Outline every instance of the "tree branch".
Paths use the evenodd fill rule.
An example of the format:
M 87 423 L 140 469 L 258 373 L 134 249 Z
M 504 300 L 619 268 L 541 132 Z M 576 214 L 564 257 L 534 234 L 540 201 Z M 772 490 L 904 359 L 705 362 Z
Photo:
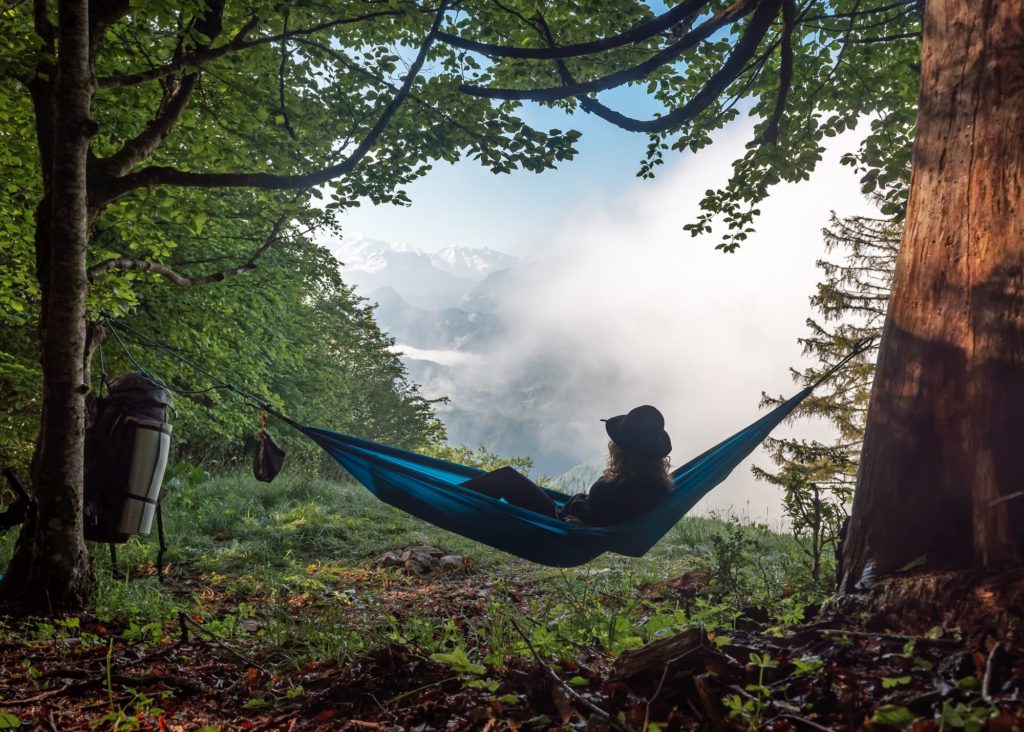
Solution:
M 856 44 L 861 44 L 882 43 L 907 39 L 919 39 L 923 36 L 921 31 L 913 31 L 904 33 L 894 34 L 884 36 L 864 38 L 853 39 L 849 42 Z
M 435 40 L 448 5 L 443 2 L 436 14 L 432 25 L 407 73 L 399 90 L 385 107 L 377 121 L 361 142 L 346 159 L 337 164 L 306 173 L 283 175 L 260 172 L 236 172 L 214 173 L 192 172 L 164 166 L 150 166 L 108 182 L 106 189 L 97 192 L 96 204 L 104 204 L 134 189 L 162 185 L 205 188 L 224 187 L 247 187 L 271 190 L 314 187 L 350 173 L 362 160 L 377 142 L 398 110 L 410 95 L 413 86 Z
M 114 177 L 119 177 L 124 175 L 137 165 L 150 157 L 158 148 L 187 106 L 199 77 L 198 71 L 185 76 L 170 93 L 164 96 L 157 113 L 147 124 L 144 130 L 134 138 L 125 142 L 119 151 L 110 156 L 95 161 L 100 173 Z
M 125 142 L 121 149 L 112 155 L 95 161 L 99 173 L 119 178 L 153 154 L 176 123 L 188 104 L 199 78 L 199 71 L 194 71 L 185 75 L 174 88 L 165 93 L 156 114 L 139 135 Z M 225 6 L 224 0 L 212 0 L 205 15 L 194 25 L 194 29 L 210 39 L 206 47 L 221 33 Z
M 289 120 L 286 104 L 285 85 L 285 79 L 287 67 L 288 55 L 288 31 L 289 13 L 287 7 L 283 10 L 283 37 L 281 43 L 280 61 L 278 70 L 279 92 L 279 101 L 285 129 L 292 140 L 297 140 L 297 135 Z
M 36 33 L 43 41 L 47 51 L 53 52 L 57 33 L 55 25 L 49 19 L 47 11 L 47 4 L 46 0 L 33 0 L 33 13 L 34 29 Z
M 393 93 L 397 93 L 397 89 L 386 79 L 379 74 L 369 71 L 337 51 L 314 40 L 300 38 L 293 40 L 296 44 L 315 48 L 343 66 L 366 79 L 387 88 Z M 451 113 L 440 109 L 418 95 L 411 93 L 408 99 L 422 109 L 448 124 L 470 136 L 498 145 L 503 144 L 504 140 L 498 135 L 482 134 L 466 126 L 453 117 Z
M 643 22 L 624 32 L 617 35 L 584 43 L 543 48 L 523 48 L 490 44 L 466 39 L 443 32 L 438 33 L 438 38 L 452 46 L 479 53 L 495 58 L 546 59 L 563 59 L 602 52 L 633 43 L 645 41 L 667 30 L 673 26 L 684 22 L 708 4 L 710 0 L 684 0 L 682 3 L 659 16 Z
M 464 84 L 460 86 L 460 91 L 475 96 L 494 99 L 525 100 L 552 102 L 571 97 L 599 92 L 642 79 L 659 68 L 670 63 L 724 26 L 737 20 L 756 8 L 754 21 L 744 36 L 745 40 L 755 25 L 762 25 L 758 21 L 759 16 L 764 16 L 763 9 L 770 5 L 776 11 L 780 0 L 766 0 L 759 3 L 755 0 L 740 0 L 703 23 L 641 64 L 590 81 L 557 87 L 536 89 L 514 89 L 490 88 Z M 772 12 L 760 32 L 758 42 L 766 31 L 774 12 Z M 737 49 L 743 44 L 742 39 Z
M 94 55 L 104 36 L 106 29 L 129 12 L 130 8 L 130 0 L 91 0 L 90 5 L 90 44 Z
M 236 52 L 298 36 L 307 36 L 342 25 L 352 24 L 381 17 L 399 16 L 407 12 L 403 10 L 383 10 L 347 18 L 336 19 L 308 28 L 294 30 L 287 33 L 271 35 L 247 41 L 247 36 L 261 24 L 262 20 L 254 15 L 230 41 L 220 46 L 203 50 L 198 49 L 166 64 L 139 73 L 114 75 L 97 78 L 98 88 L 117 88 L 149 82 L 171 75 L 189 67 L 199 66 L 231 53 Z
M 851 12 L 812 16 L 804 18 L 805 23 L 820 20 L 830 20 L 840 18 L 847 18 L 854 19 L 860 16 L 882 13 L 912 5 L 916 5 L 920 0 L 897 0 L 897 1 L 880 6 L 862 9 L 857 8 Z
M 767 0 L 758 5 L 747 29 L 719 72 L 710 78 L 701 90 L 686 104 L 664 116 L 648 120 L 639 120 L 613 110 L 593 98 L 579 97 L 578 102 L 582 109 L 628 131 L 654 133 L 669 130 L 684 124 L 708 107 L 736 77 L 752 57 L 771 24 L 773 17 L 778 11 L 781 0 Z M 572 87 L 574 83 L 567 67 L 562 60 L 557 60 L 560 74 L 567 87 Z M 722 13 L 735 11 L 734 19 L 749 10 L 738 3 Z
M 108 259 L 90 268 L 87 273 L 90 282 L 100 275 L 113 270 L 128 271 L 148 271 L 159 275 L 181 288 L 206 285 L 239 275 L 256 268 L 258 262 L 276 242 L 287 217 L 285 213 L 276 220 L 267 239 L 242 265 L 231 267 L 201 277 L 190 277 L 183 275 L 167 265 L 156 262 L 123 258 Z
M 49 191 L 52 174 L 52 167 L 54 136 L 53 125 L 56 114 L 53 83 L 56 37 L 57 33 L 55 27 L 48 17 L 46 0 L 33 0 L 33 19 L 35 32 L 42 41 L 45 52 L 37 55 L 36 67 L 31 78 L 26 82 L 30 92 L 34 112 L 36 139 L 40 153 L 40 167 L 44 191 Z
M 782 12 L 783 24 L 781 40 L 779 86 L 773 112 L 763 133 L 754 144 L 774 144 L 778 141 L 779 126 L 785 110 L 787 99 L 793 76 L 794 60 L 792 39 L 795 22 L 796 10 L 795 0 L 783 0 Z

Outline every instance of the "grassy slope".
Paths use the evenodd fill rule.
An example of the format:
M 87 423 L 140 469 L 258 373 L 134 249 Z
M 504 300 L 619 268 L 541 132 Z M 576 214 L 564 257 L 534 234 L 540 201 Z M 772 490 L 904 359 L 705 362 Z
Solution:
M 409 641 L 430 652 L 462 644 L 492 658 L 517 645 L 502 617 L 508 613 L 524 613 L 534 622 L 544 622 L 554 633 L 551 650 L 562 644 L 598 642 L 612 649 L 627 647 L 693 620 L 727 625 L 738 607 L 760 603 L 790 613 L 795 602 L 779 603 L 779 598 L 807 585 L 799 543 L 765 528 L 708 518 L 686 518 L 646 557 L 638 559 L 607 555 L 583 568 L 565 571 L 532 565 L 431 526 L 379 502 L 359 485 L 286 474 L 269 485 L 242 474 L 173 486 L 164 502 L 171 577 L 161 586 L 152 575 L 157 539 L 133 540 L 118 548 L 118 568 L 131 578 L 115 578 L 105 548 L 95 546 L 100 583 L 91 609 L 99 621 L 116 627 L 141 628 L 154 621 L 170 632 L 179 609 L 212 624 L 220 632 L 280 650 L 279 660 L 291 663 L 358 652 L 392 641 Z M 474 566 L 456 576 L 420 580 L 373 568 L 373 558 L 392 548 L 425 543 L 472 558 Z M 644 583 L 668 579 L 695 568 L 709 569 L 713 576 L 706 599 L 694 602 L 676 597 L 656 604 L 639 599 L 636 589 Z M 481 588 L 487 621 L 468 625 L 451 622 L 463 614 L 462 595 L 471 588 Z M 12 534 L 0 541 L 0 563 L 6 562 L 15 539 Z

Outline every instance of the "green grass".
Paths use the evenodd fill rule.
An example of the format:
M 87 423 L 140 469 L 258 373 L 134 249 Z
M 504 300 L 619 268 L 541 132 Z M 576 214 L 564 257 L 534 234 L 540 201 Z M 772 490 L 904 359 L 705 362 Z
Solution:
M 714 518 L 684 518 L 644 559 L 606 555 L 584 567 L 564 571 L 530 564 L 428 525 L 381 503 L 358 484 L 285 474 L 269 485 L 243 475 L 171 482 L 163 508 L 169 545 L 170 578 L 162 585 L 153 575 L 157 549 L 156 537 L 136 538 L 118 547 L 118 573 L 113 573 L 106 548 L 94 546 L 98 583 L 90 611 L 99 621 L 143 640 L 174 634 L 179 610 L 202 620 L 213 632 L 238 641 L 276 663 L 291 665 L 314 659 L 340 658 L 395 641 L 430 653 L 464 647 L 475 659 L 498 663 L 503 656 L 528 653 L 516 627 L 526 628 L 540 653 L 568 656 L 581 646 L 616 652 L 694 622 L 728 628 L 744 606 L 764 606 L 782 623 L 797 620 L 801 603 L 822 594 L 808 578 L 800 543 L 767 527 Z M 472 569 L 454 576 L 415 578 L 372 567 L 373 558 L 392 548 L 426 543 L 473 559 Z M 670 578 L 694 569 L 705 569 L 712 577 L 701 597 L 647 601 L 637 592 L 640 585 Z M 14 535 L 0 539 L 0 561 L 5 563 L 13 547 Z

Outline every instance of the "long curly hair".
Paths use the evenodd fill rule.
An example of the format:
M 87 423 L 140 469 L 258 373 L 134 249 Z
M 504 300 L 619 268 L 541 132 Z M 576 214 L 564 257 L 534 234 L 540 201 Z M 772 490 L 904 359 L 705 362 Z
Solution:
M 623 450 L 613 441 L 609 441 L 608 447 L 609 451 L 608 463 L 602 477 L 611 482 L 615 482 L 626 478 L 643 477 L 663 484 L 666 492 L 672 491 L 674 487 L 669 472 L 669 458 L 643 459 L 630 454 Z

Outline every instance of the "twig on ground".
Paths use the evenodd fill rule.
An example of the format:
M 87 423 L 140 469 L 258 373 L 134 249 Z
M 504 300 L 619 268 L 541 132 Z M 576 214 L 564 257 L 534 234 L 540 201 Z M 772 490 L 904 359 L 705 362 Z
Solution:
M 533 645 L 529 637 L 513 617 L 509 616 L 509 620 L 517 632 L 523 639 L 535 660 L 546 672 L 552 680 L 562 688 L 570 698 L 582 705 L 602 719 L 612 728 L 618 730 L 625 730 L 607 712 L 581 695 L 564 681 L 541 657 Z
M 379 707 L 383 709 L 392 705 L 418 692 L 445 684 L 445 683 L 458 680 L 460 676 L 453 676 L 441 680 L 432 682 L 401 693 L 387 700 L 382 703 L 378 702 Z
M 991 700 L 990 693 L 991 678 L 994 663 L 994 659 L 1001 646 L 1000 642 L 996 642 L 989 653 L 986 661 L 981 692 L 983 699 L 987 701 Z
M 731 729 L 718 708 L 717 702 L 708 685 L 705 676 L 696 675 L 693 680 L 708 721 L 713 729 L 717 732 L 726 732 Z
M 92 672 L 75 669 L 66 669 L 59 672 L 48 673 L 47 676 L 70 678 L 86 678 L 86 680 L 58 688 L 51 689 L 25 699 L 0 700 L 0 708 L 35 704 L 57 696 L 65 695 L 69 696 L 106 683 L 106 676 L 97 676 Z M 111 682 L 131 687 L 143 686 L 160 682 L 167 686 L 174 687 L 191 694 L 196 694 L 203 690 L 202 685 L 182 677 L 151 674 L 139 677 L 114 672 L 110 676 Z M 100 704 L 107 704 L 106 700 Z
M 766 721 L 761 726 L 768 727 L 773 721 L 783 719 L 805 725 L 809 728 L 823 732 L 833 732 L 833 729 L 826 727 L 804 717 L 787 713 L 778 715 Z
M 898 634 L 892 633 L 859 631 L 835 629 L 821 629 L 820 631 L 823 635 L 830 636 L 846 636 L 883 640 L 903 641 L 901 642 L 912 641 L 927 644 L 954 646 L 962 645 L 962 641 L 945 638 L 938 638 L 936 639 L 906 634 Z
M 183 619 L 188 624 L 205 636 L 224 649 L 231 653 L 244 662 L 249 664 L 255 668 L 272 677 L 273 673 L 250 657 L 240 652 L 226 644 L 224 640 L 195 621 L 182 612 L 179 615 L 179 621 Z
M 643 729 L 647 730 L 649 726 L 651 706 L 660 694 L 668 674 L 669 667 L 699 650 L 704 646 L 700 645 L 670 659 L 665 663 L 661 677 L 655 691 L 646 704 L 644 718 Z
M 584 652 L 594 654 L 603 657 L 606 655 L 603 650 L 595 646 L 591 646 L 581 643 L 570 638 L 561 633 L 554 631 L 557 638 L 571 645 Z M 519 613 L 535 627 L 542 627 L 549 632 L 553 629 L 550 626 L 537 620 L 527 613 L 520 609 L 517 609 Z

